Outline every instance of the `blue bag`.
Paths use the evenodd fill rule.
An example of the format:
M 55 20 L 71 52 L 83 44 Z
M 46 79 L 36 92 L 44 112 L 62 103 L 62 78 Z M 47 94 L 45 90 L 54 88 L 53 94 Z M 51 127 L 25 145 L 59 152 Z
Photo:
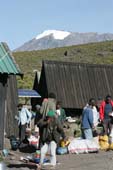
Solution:
M 56 151 L 57 154 L 60 155 L 67 154 L 68 152 L 68 151 L 67 147 L 58 147 Z

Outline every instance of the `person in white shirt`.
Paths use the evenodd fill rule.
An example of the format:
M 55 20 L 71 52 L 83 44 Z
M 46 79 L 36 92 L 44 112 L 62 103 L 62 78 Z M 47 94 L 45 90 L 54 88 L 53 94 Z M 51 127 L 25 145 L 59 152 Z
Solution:
M 19 115 L 18 119 L 19 131 L 19 139 L 21 143 L 22 143 L 25 138 L 25 135 L 27 124 L 29 124 L 31 120 L 32 115 L 30 111 L 22 104 L 19 104 L 18 107 Z
M 97 126 L 99 122 L 99 112 L 97 110 L 96 106 L 93 106 L 92 111 L 93 111 L 93 115 L 94 127 L 98 127 Z

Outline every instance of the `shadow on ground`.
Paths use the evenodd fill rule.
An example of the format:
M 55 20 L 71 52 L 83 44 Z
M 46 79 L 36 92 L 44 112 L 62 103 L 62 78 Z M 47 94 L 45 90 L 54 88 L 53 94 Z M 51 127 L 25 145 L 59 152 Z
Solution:
M 25 144 L 21 147 L 19 147 L 19 151 L 25 153 L 34 153 L 36 150 L 37 149 L 33 146 L 27 145 L 29 144 Z
M 11 168 L 19 168 L 17 169 L 22 168 L 27 168 L 37 170 L 37 166 L 36 165 L 22 164 L 11 164 L 6 167 L 13 169 Z

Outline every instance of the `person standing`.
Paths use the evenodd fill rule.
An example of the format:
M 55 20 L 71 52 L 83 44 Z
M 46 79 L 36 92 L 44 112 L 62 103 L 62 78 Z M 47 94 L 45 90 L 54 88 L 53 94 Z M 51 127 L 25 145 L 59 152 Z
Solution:
M 35 107 L 35 119 L 34 124 L 36 128 L 37 126 L 38 121 L 42 118 L 42 114 L 40 114 L 40 105 L 37 104 Z
M 41 130 L 40 137 L 42 142 L 41 151 L 41 155 L 40 164 L 42 165 L 44 164 L 44 160 L 45 156 L 49 149 L 50 149 L 50 154 L 51 156 L 50 161 L 50 165 L 55 166 L 56 164 L 56 152 L 57 144 L 59 143 L 60 137 L 61 135 L 64 140 L 66 138 L 65 135 L 65 134 L 61 125 L 55 115 L 55 112 L 51 110 L 47 113 L 47 115 L 45 119 L 41 119 L 39 123 L 38 122 L 38 126 L 39 126 Z
M 25 138 L 25 134 L 27 125 L 30 123 L 32 115 L 30 111 L 22 104 L 19 104 L 18 107 L 19 115 L 18 119 L 19 131 L 19 139 L 21 143 L 22 143 Z
M 64 123 L 66 120 L 66 116 L 65 111 L 61 106 L 61 102 L 59 100 L 56 105 L 56 115 L 61 124 L 64 125 Z
M 112 126 L 112 121 L 110 115 L 109 117 L 109 112 L 110 114 L 113 110 L 113 102 L 110 95 L 107 95 L 104 101 L 103 100 L 100 106 L 100 112 L 99 110 L 100 114 L 100 121 L 102 122 L 104 129 L 104 134 L 106 135 L 110 134 Z
M 49 93 L 48 98 L 49 99 L 45 98 L 43 101 L 40 109 L 40 115 L 41 113 L 43 118 L 44 118 L 48 115 L 47 114 L 50 110 L 55 111 L 56 109 L 56 95 L 53 93 Z
M 99 113 L 95 105 L 91 107 L 91 108 L 93 112 L 93 121 L 94 127 L 97 127 L 99 122 Z M 85 108 L 89 107 L 89 104 L 87 103 L 85 107 L 82 109 L 87 109 Z
M 93 119 L 94 127 L 96 128 L 98 126 L 99 122 L 99 112 L 97 110 L 96 106 L 94 106 L 92 107 L 93 115 Z
M 82 119 L 81 125 L 82 131 L 82 137 L 85 139 L 92 139 L 93 137 L 92 127 L 93 129 L 94 127 L 93 113 L 92 109 L 95 105 L 95 99 L 91 98 L 89 101 L 89 102 L 86 108 L 84 110 L 83 108 Z

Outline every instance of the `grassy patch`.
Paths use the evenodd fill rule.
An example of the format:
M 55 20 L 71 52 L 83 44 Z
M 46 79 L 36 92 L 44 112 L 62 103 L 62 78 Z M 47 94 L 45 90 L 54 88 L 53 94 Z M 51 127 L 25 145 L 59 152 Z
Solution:
M 20 68 L 24 74 L 25 75 L 23 80 L 22 81 L 19 77 L 18 80 L 18 87 L 21 88 L 32 88 L 33 84 L 34 76 L 34 70 L 36 70 L 41 71 L 42 61 L 43 60 L 55 60 L 71 62 L 89 63 L 102 64 L 113 64 L 113 41 L 107 41 L 105 42 L 93 43 L 82 45 L 78 45 L 74 46 L 57 48 L 45 50 L 34 51 L 16 52 L 13 53 L 14 57 Z

